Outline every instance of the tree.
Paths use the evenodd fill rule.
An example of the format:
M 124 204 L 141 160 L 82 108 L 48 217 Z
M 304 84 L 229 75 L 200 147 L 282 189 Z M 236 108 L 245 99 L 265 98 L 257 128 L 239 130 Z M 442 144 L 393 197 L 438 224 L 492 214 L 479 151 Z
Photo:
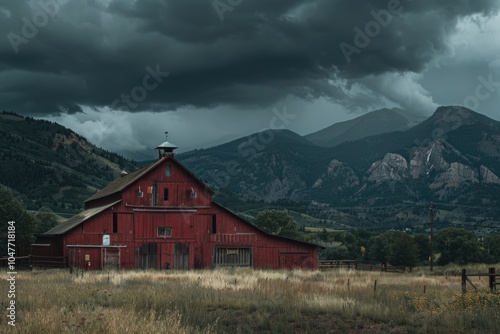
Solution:
M 58 225 L 57 217 L 50 208 L 46 207 L 42 207 L 34 214 L 35 222 L 35 226 L 34 233 L 35 235 L 44 233 L 54 227 Z
M 476 262 L 481 262 L 481 256 L 479 244 L 477 237 L 475 236 L 473 232 L 458 228 L 447 228 L 439 231 L 435 236 L 435 250 L 441 254 L 437 261 L 439 265 L 444 265 L 450 263 L 464 264 Z
M 316 234 L 317 238 L 313 241 L 324 248 L 319 250 L 320 258 L 330 260 L 337 259 L 357 259 L 360 255 L 360 250 L 358 242 L 355 236 L 348 232 L 342 232 L 334 231 L 328 232 L 325 228 L 320 232 Z
M 348 259 L 348 250 L 346 246 L 340 242 L 332 241 L 328 242 L 320 241 L 316 241 L 315 243 L 323 247 L 323 248 L 319 250 L 319 255 L 321 260 Z
M 395 233 L 394 236 L 389 261 L 392 265 L 399 266 L 406 266 L 412 268 L 418 263 L 419 257 L 418 245 L 414 238 L 408 234 L 402 233 Z
M 430 242 L 429 235 L 421 234 L 417 234 L 413 236 L 418 246 L 418 257 L 420 262 L 424 262 L 429 261 L 430 251 Z
M 383 234 L 373 237 L 368 241 L 367 253 L 368 259 L 379 262 L 388 262 L 391 252 L 390 237 L 389 233 L 383 233 Z
M 286 210 L 264 210 L 259 212 L 255 219 L 254 218 L 253 224 L 265 232 L 271 234 L 294 238 L 302 236 L 299 230 L 299 226 L 288 213 Z
M 418 262 L 418 245 L 416 241 L 413 237 L 402 232 L 386 232 L 370 239 L 368 246 L 368 255 L 369 259 L 380 262 L 388 262 L 392 265 L 414 267 Z
M 34 228 L 35 222 L 33 216 L 26 212 L 24 205 L 19 199 L 15 197 L 7 187 L 0 185 L 0 234 L 2 242 L 0 244 L 0 256 L 7 256 L 8 245 L 7 242 L 9 222 L 13 220 L 15 229 L 15 243 L 17 250 L 16 255 L 19 256 L 23 253 L 27 253 L 31 244 L 34 240 Z
M 492 236 L 485 237 L 482 244 L 483 258 L 486 263 L 496 263 L 500 262 L 500 235 L 496 235 Z

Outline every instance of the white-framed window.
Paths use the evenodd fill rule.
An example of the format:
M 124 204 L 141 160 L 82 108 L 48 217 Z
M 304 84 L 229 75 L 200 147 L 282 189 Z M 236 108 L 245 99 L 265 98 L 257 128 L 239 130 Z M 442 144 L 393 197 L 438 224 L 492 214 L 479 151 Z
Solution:
M 169 227 L 162 226 L 157 228 L 157 236 L 160 237 L 171 237 L 172 235 L 172 229 L 173 228 Z

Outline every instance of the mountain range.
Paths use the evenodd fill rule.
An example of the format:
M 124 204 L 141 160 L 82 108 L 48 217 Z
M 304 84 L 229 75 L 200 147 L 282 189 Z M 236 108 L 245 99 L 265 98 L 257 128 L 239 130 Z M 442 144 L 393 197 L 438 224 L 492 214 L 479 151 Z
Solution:
M 248 198 L 269 203 L 291 201 L 305 206 L 326 208 L 353 207 L 387 207 L 384 221 L 387 216 L 397 217 L 402 205 L 406 207 L 428 205 L 429 201 L 448 204 L 447 210 L 462 213 L 452 219 L 464 222 L 469 215 L 478 216 L 478 210 L 487 216 L 481 222 L 496 225 L 493 221 L 500 220 L 495 209 L 500 203 L 500 123 L 463 107 L 450 106 L 438 108 L 433 115 L 424 121 L 405 130 L 388 132 L 349 141 L 344 141 L 333 147 L 321 147 L 312 143 L 311 138 L 318 140 L 317 136 L 302 137 L 288 130 L 269 130 L 265 133 L 259 133 L 208 149 L 198 150 L 178 155 L 178 159 L 208 184 L 234 193 L 243 194 Z M 426 213 L 416 218 L 415 224 L 423 224 L 427 218 Z
M 289 130 L 267 130 L 214 147 L 176 154 L 176 158 L 216 191 L 216 200 L 236 211 L 267 207 L 283 207 L 314 216 L 336 226 L 424 226 L 428 221 L 428 202 L 436 202 L 435 221 L 474 226 L 500 226 L 498 209 L 500 189 L 500 123 L 463 107 L 451 106 L 438 108 L 433 115 L 425 120 L 397 109 L 382 109 L 336 125 L 303 137 Z M 60 211 L 76 212 L 84 200 L 119 175 L 122 170 L 130 172 L 139 168 L 139 164 L 92 145 L 85 138 L 58 124 L 4 112 L 0 117 L 0 183 L 10 187 L 31 209 L 47 206 Z
M 241 193 L 253 198 L 270 202 L 286 198 L 297 200 L 320 200 L 332 204 L 338 203 L 338 197 L 363 193 L 398 181 L 400 186 L 407 186 L 405 197 L 413 198 L 418 189 L 432 194 L 443 201 L 462 186 L 480 184 L 499 184 L 500 166 L 500 123 L 462 107 L 441 107 L 427 120 L 404 131 L 394 131 L 351 141 L 344 141 L 332 148 L 320 147 L 309 140 L 288 130 L 270 130 L 207 149 L 196 150 L 178 155 L 179 159 L 209 184 Z M 351 196 L 350 201 L 356 198 Z

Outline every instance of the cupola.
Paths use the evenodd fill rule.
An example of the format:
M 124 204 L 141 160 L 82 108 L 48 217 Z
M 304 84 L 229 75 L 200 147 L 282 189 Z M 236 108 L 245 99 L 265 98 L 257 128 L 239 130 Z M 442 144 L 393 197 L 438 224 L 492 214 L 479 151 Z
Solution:
M 167 141 L 165 141 L 156 147 L 159 153 L 159 159 L 160 159 L 166 156 L 173 156 L 173 151 L 178 148 L 177 146 Z M 166 138 L 168 137 L 168 132 L 165 132 Z

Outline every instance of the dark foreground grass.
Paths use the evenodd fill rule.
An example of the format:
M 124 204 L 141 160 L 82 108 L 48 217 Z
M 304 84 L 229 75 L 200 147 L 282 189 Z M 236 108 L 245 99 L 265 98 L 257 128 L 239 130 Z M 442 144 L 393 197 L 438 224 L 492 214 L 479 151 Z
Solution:
M 500 295 L 485 292 L 461 294 L 460 289 L 460 278 L 452 275 L 431 276 L 423 270 L 405 274 L 362 272 L 339 270 L 324 272 L 296 271 L 255 271 L 247 269 L 227 270 L 147 272 L 141 271 L 112 273 L 100 272 L 86 272 L 82 276 L 70 275 L 67 270 L 19 272 L 16 281 L 16 327 L 7 326 L 7 317 L 3 316 L 0 332 L 25 333 L 259 333 L 500 333 Z M 6 316 L 8 304 L 6 280 L 0 280 L 0 290 L 4 297 L 0 299 L 0 305 Z M 487 282 L 475 282 L 481 287 Z

